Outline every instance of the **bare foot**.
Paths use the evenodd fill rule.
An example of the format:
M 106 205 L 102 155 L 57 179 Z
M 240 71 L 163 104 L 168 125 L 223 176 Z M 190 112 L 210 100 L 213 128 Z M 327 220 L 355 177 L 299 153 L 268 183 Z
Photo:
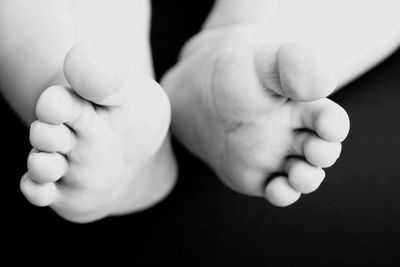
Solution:
M 71 87 L 55 86 L 48 88 L 41 94 L 36 107 L 37 120 L 31 125 L 30 138 L 33 149 L 28 158 L 28 171 L 21 180 L 21 190 L 30 202 L 38 206 L 49 206 L 64 218 L 76 222 L 88 222 L 108 216 L 133 212 L 148 208 L 161 200 L 172 190 L 176 177 L 176 168 L 167 134 L 170 121 L 170 104 L 165 94 L 158 84 L 150 78 L 140 73 L 127 72 L 117 69 L 106 69 L 98 66 L 88 54 L 84 47 L 78 43 L 66 56 L 64 67 L 65 76 Z
M 341 152 L 341 143 L 349 132 L 349 119 L 343 108 L 325 97 L 334 90 L 336 84 L 332 73 L 322 65 L 313 51 L 296 44 L 272 44 L 253 40 L 249 30 L 245 27 L 231 30 L 221 29 L 211 30 L 207 33 L 201 33 L 186 45 L 179 62 L 167 73 L 162 82 L 171 99 L 173 118 L 173 130 L 179 140 L 190 150 L 211 166 L 226 185 L 235 190 L 247 195 L 264 197 L 274 205 L 285 206 L 294 203 L 302 193 L 309 193 L 317 189 L 325 176 L 323 168 L 333 165 Z

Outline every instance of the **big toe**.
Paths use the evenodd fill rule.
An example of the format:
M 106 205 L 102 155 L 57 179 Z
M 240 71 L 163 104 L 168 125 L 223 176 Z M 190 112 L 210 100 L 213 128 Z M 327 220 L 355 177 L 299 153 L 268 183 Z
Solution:
M 287 44 L 280 47 L 277 57 L 277 64 L 282 90 L 287 97 L 296 100 L 310 101 L 322 98 L 330 94 L 336 88 L 336 81 L 332 72 L 322 65 L 317 55 L 309 49 L 299 45 L 293 44 Z
M 137 115 L 142 113 L 147 114 L 159 108 L 160 105 L 169 106 L 169 101 L 159 84 L 146 75 L 138 71 L 131 66 L 105 66 L 96 61 L 85 43 L 78 43 L 67 54 L 64 61 L 64 72 L 66 79 L 76 93 L 84 99 L 105 107 L 128 106 L 135 109 L 132 111 Z
M 265 73 L 261 75 L 262 82 L 266 88 L 273 91 L 278 94 L 291 99 L 301 101 L 313 101 L 327 96 L 336 88 L 336 79 L 333 73 L 326 67 L 322 64 L 320 59 L 316 53 L 310 49 L 298 44 L 285 44 L 280 46 L 276 53 L 276 58 L 274 62 L 267 58 L 272 56 L 269 47 L 260 48 L 256 55 L 257 66 L 264 66 L 262 71 L 271 73 Z M 267 67 L 265 65 L 273 63 L 273 66 Z
M 110 98 L 115 98 L 114 94 L 121 93 L 116 91 L 120 86 L 125 74 L 123 69 L 115 68 L 106 68 L 97 63 L 93 57 L 91 51 L 85 43 L 79 43 L 72 47 L 66 56 L 64 62 L 64 73 L 67 80 L 75 92 L 85 99 L 98 104 L 106 104 L 115 105 L 114 101 L 110 101 Z

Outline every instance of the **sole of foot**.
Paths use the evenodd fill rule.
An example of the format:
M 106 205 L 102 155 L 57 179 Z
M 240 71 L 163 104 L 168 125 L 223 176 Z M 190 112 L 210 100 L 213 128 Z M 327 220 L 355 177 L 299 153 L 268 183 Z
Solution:
M 84 44 L 76 44 L 67 55 L 64 64 L 64 73 L 70 87 L 60 86 L 52 86 L 43 92 L 37 102 L 36 113 L 38 120 L 31 125 L 30 140 L 33 148 L 28 158 L 28 171 L 21 180 L 21 189 L 26 198 L 36 206 L 49 206 L 62 217 L 73 222 L 86 223 L 108 216 L 130 213 L 145 209 L 159 202 L 171 191 L 176 179 L 176 163 L 170 147 L 168 133 L 170 121 L 170 106 L 168 98 L 162 89 L 154 80 L 140 73 L 117 68 L 104 68 L 95 62 Z
M 271 203 L 277 206 L 286 206 L 296 202 L 300 195 L 310 193 L 318 188 L 325 176 L 323 168 L 331 167 L 340 155 L 342 142 L 347 136 L 349 129 L 349 118 L 344 109 L 326 97 L 335 89 L 336 83 L 334 74 L 322 64 L 314 51 L 297 44 L 284 44 L 244 43 L 233 38 L 226 47 L 218 50 L 212 44 L 219 46 L 222 42 L 218 42 L 209 35 L 204 40 L 198 39 L 190 44 L 180 61 L 164 78 L 162 84 L 169 94 L 173 109 L 173 129 L 179 140 L 190 150 L 211 166 L 226 185 L 236 191 L 247 195 L 264 197 Z

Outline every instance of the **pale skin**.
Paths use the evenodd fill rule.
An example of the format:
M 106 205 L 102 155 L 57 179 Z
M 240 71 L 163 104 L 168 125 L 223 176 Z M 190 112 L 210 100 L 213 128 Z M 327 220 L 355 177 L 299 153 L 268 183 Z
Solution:
M 73 222 L 89 222 L 109 216 L 136 212 L 150 207 L 162 200 L 171 191 L 176 179 L 176 168 L 167 133 L 170 121 L 170 106 L 167 96 L 158 84 L 153 80 L 148 41 L 149 6 L 147 1 L 64 1 L 42 0 L 38 1 L 12 0 L 1 0 L 0 10 L 5 12 L 0 19 L 0 37 L 3 43 L 0 48 L 1 66 L 0 80 L 3 94 L 17 113 L 30 126 L 30 140 L 33 147 L 27 161 L 28 172 L 21 179 L 21 191 L 32 204 L 39 206 L 49 206 L 62 217 Z
M 164 198 L 175 184 L 176 169 L 167 134 L 170 117 L 170 104 L 162 89 L 153 81 L 148 40 L 149 1 L 57 1 L 0 0 L 0 16 L 0 40 L 6 40 L 0 48 L 0 86 L 5 97 L 18 114 L 27 124 L 31 123 L 30 140 L 33 148 L 28 158 L 28 172 L 21 178 L 21 190 L 28 200 L 37 206 L 49 206 L 61 216 L 73 222 L 90 222 L 107 216 L 130 213 L 148 208 Z M 179 140 L 190 150 L 210 165 L 225 183 L 234 190 L 251 196 L 265 196 L 273 205 L 284 206 L 294 203 L 301 194 L 315 191 L 324 178 L 323 167 L 331 166 L 340 154 L 341 142 L 346 137 L 349 127 L 347 114 L 340 106 L 325 98 L 335 87 L 334 75 L 320 63 L 312 51 L 295 44 L 274 44 L 270 40 L 254 39 L 252 33 L 274 7 L 276 1 L 219 0 L 213 10 L 200 34 L 186 45 L 179 62 L 162 80 L 172 104 L 173 130 Z M 271 174 L 287 173 L 269 181 Z M 91 49 L 78 41 L 91 41 Z M 138 10 L 136 17 L 126 10 Z M 113 13 L 117 19 L 104 20 Z M 9 16 L 18 12 L 21 16 Z
M 268 23 L 269 15 L 273 13 L 278 1 L 251 0 L 220 0 L 216 4 L 200 32 L 185 45 L 178 63 L 165 75 L 161 84 L 169 95 L 172 105 L 173 122 L 172 128 L 178 139 L 191 151 L 211 166 L 225 184 L 234 190 L 247 195 L 263 197 L 276 206 L 287 206 L 297 201 L 301 195 L 312 192 L 318 188 L 325 176 L 323 168 L 332 166 L 340 155 L 342 142 L 349 132 L 349 119 L 344 109 L 325 97 L 335 90 L 336 82 L 335 74 L 322 64 L 316 54 L 311 50 L 298 44 L 277 44 L 259 32 L 263 24 Z

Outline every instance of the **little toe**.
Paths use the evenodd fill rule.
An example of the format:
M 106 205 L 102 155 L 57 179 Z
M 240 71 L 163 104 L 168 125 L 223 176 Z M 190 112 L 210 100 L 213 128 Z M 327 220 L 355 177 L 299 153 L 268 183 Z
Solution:
M 54 183 L 37 183 L 31 179 L 28 173 L 25 173 L 21 180 L 20 185 L 20 189 L 23 194 L 31 204 L 41 207 L 51 205 L 55 201 L 57 193 L 57 189 Z
M 288 178 L 289 182 L 295 190 L 300 192 L 306 194 L 310 193 L 314 191 L 319 187 L 323 180 L 325 176 L 325 172 L 322 168 L 311 165 L 305 161 L 300 159 L 294 158 L 290 158 L 286 164 L 285 168 L 285 172 L 288 173 Z
M 271 64 L 271 47 L 260 48 L 256 55 L 256 66 L 264 66 L 260 68 L 269 73 L 260 75 L 265 78 L 261 81 L 266 88 L 271 90 L 278 94 L 294 100 L 305 101 L 311 101 L 328 96 L 336 88 L 336 80 L 333 73 L 322 65 L 316 53 L 308 48 L 298 44 L 284 44 L 279 47 L 276 55 L 275 72 L 272 66 L 266 66 Z M 273 80 L 279 79 L 279 83 Z M 273 85 L 279 84 L 278 87 Z
M 287 178 L 282 176 L 280 176 L 270 180 L 265 189 L 265 198 L 272 204 L 279 207 L 282 207 L 290 205 L 297 201 L 301 197 L 301 193 L 292 187 Z
M 91 119 L 94 112 L 92 104 L 89 102 L 84 100 L 71 90 L 62 86 L 53 86 L 46 89 L 39 97 L 36 107 L 36 116 L 40 121 L 51 124 L 66 124 L 75 130 L 85 129 Z
M 68 164 L 64 156 L 58 153 L 37 152 L 39 153 L 31 153 L 28 157 L 27 165 L 28 167 L 28 172 L 30 177 L 34 182 L 39 183 L 45 183 L 54 182 L 61 178 L 66 172 L 68 167 Z
M 347 137 L 350 127 L 350 121 L 347 112 L 339 105 L 327 98 L 308 103 L 297 103 L 292 114 L 298 114 L 299 127 L 303 128 L 307 128 L 314 131 L 317 135 L 326 140 L 332 142 L 342 142 Z
M 75 137 L 71 130 L 63 124 L 50 124 L 39 121 L 35 121 L 35 122 L 31 124 L 30 131 L 30 142 L 33 147 L 38 150 L 48 152 L 59 152 L 65 154 L 71 151 L 74 143 Z
M 341 143 L 337 143 L 329 142 L 324 140 L 312 133 L 304 131 L 300 131 L 296 133 L 290 148 L 289 147 L 288 156 L 298 156 L 305 157 L 308 162 L 313 165 L 324 168 L 332 166 L 336 161 L 340 155 L 341 151 Z

